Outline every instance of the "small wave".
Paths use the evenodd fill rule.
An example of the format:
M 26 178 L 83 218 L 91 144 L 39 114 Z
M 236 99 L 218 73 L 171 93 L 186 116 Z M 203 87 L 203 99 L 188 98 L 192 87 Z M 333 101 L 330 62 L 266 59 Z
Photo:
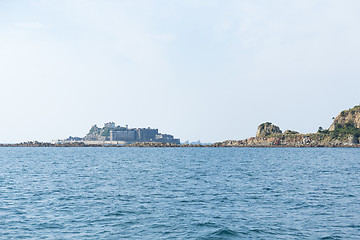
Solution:
M 185 203 L 206 203 L 206 201 L 204 200 L 194 199 L 190 199 L 192 200 L 181 200 L 178 202 Z
M 240 237 L 240 234 L 237 232 L 227 228 L 222 228 L 224 229 L 220 229 L 204 237 L 199 238 L 199 239 L 204 240 L 212 240 L 229 239 L 236 239 Z
M 216 236 L 239 236 L 239 234 L 235 231 L 228 229 L 221 229 L 213 233 Z
M 360 225 L 350 224 L 352 225 L 348 225 L 347 227 L 354 228 L 359 228 L 360 230 Z
M 59 229 L 63 228 L 63 225 L 54 223 L 40 223 L 39 225 L 38 223 L 38 228 L 41 229 Z
M 205 222 L 203 223 L 197 223 L 196 226 L 201 227 L 220 227 L 218 225 L 212 222 Z
M 166 228 L 171 227 L 169 225 L 162 223 L 155 223 L 151 225 L 151 228 L 157 229 L 158 228 Z
M 326 237 L 322 237 L 319 239 L 326 240 L 337 240 L 342 238 L 338 236 L 324 236 Z
M 136 213 L 135 211 L 119 210 L 120 211 L 111 212 L 104 215 L 107 216 L 123 216 L 131 214 L 135 214 Z
M 23 211 L 16 209 L 15 211 L 14 209 L 14 214 L 19 215 L 25 215 L 26 213 L 27 212 Z

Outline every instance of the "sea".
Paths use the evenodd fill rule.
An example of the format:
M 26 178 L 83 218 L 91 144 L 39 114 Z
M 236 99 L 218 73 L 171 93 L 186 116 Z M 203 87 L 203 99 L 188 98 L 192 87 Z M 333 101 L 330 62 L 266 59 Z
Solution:
M 125 148 L 42 148 L 10 147 L 0 149 L 0 239 L 201 239 L 360 239 L 360 149 L 352 148 Z

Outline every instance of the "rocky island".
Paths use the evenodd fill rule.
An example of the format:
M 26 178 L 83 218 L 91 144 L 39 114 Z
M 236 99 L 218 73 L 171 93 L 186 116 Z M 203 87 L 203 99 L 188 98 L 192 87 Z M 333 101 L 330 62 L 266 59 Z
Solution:
M 360 105 L 359 105 L 347 110 L 342 111 L 334 120 L 329 129 L 323 129 L 320 127 L 317 133 L 302 134 L 296 131 L 288 130 L 284 132 L 277 126 L 269 122 L 264 123 L 259 126 L 255 137 L 250 138 L 243 140 L 228 140 L 223 142 L 219 142 L 212 145 L 214 147 L 360 147 Z

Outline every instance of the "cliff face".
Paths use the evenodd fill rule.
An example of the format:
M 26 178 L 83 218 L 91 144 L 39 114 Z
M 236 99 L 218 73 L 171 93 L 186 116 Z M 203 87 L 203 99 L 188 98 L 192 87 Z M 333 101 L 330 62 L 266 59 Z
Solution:
M 278 126 L 271 124 L 273 123 L 267 122 L 262 124 L 258 127 L 258 129 L 256 135 L 257 139 L 259 137 L 263 137 L 268 136 L 273 134 L 282 133 L 282 132 Z
M 345 127 L 347 125 L 351 125 L 355 127 L 356 128 L 360 128 L 360 104 L 359 106 L 355 106 L 354 108 L 347 110 L 343 111 L 337 116 L 332 124 L 329 129 L 329 131 L 333 131 L 337 128 Z
M 84 139 L 87 141 L 104 141 L 109 140 L 110 132 L 110 128 L 105 126 L 106 127 L 100 128 L 95 125 L 94 124 L 87 135 L 86 135 Z

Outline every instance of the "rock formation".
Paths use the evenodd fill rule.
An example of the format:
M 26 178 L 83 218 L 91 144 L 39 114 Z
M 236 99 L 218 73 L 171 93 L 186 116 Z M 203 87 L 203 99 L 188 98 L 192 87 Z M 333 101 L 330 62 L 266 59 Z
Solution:
M 267 122 L 262 124 L 258 127 L 258 129 L 256 135 L 257 139 L 259 137 L 265 137 L 274 134 L 278 133 L 282 133 L 282 132 L 279 127 L 269 122 Z
M 286 134 L 299 134 L 299 132 L 291 130 L 287 130 L 283 133 Z
M 89 133 L 85 136 L 85 140 L 88 141 L 96 141 L 105 140 L 106 136 L 100 136 L 102 135 L 101 133 L 103 129 L 102 129 L 98 127 L 96 126 L 98 125 L 93 125 L 89 131 Z
M 329 131 L 333 131 L 337 128 L 341 128 L 346 126 L 346 125 L 350 126 L 351 125 L 355 127 L 356 128 L 360 128 L 360 104 L 359 106 L 355 106 L 354 108 L 347 110 L 342 111 L 335 119 L 332 125 L 330 126 Z
M 355 106 L 354 108 L 344 111 L 342 111 L 332 124 L 328 130 L 323 130 L 321 127 L 317 133 L 303 134 L 290 130 L 286 130 L 283 134 L 279 127 L 268 122 L 264 123 L 259 126 L 255 137 L 242 140 L 230 140 L 213 144 L 214 147 L 290 147 L 360 147 L 360 106 Z

